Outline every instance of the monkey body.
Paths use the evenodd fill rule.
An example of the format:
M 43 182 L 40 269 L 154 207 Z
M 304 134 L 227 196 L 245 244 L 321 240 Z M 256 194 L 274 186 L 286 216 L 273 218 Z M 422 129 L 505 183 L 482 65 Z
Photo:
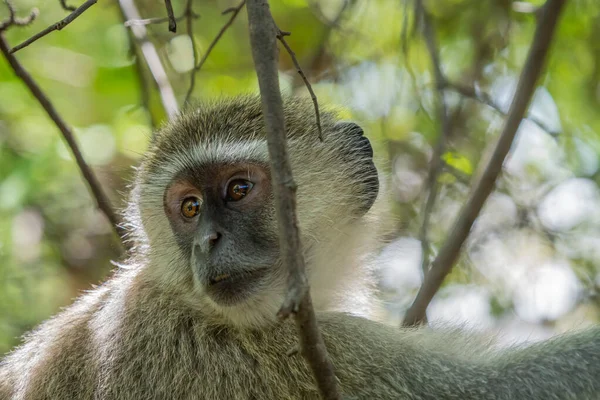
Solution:
M 43 325 L 29 336 L 26 344 L 6 359 L 0 370 L 7 399 L 175 399 L 319 399 L 312 377 L 301 355 L 286 355 L 298 342 L 292 321 L 273 323 L 262 329 L 229 326 L 177 301 L 172 293 L 166 293 L 144 281 L 138 272 L 127 271 L 82 297 L 71 307 Z M 400 330 L 360 318 L 338 313 L 318 313 L 319 322 L 344 395 L 350 398 L 373 399 L 598 399 L 600 391 L 600 329 L 596 328 L 528 347 L 495 353 L 456 335 L 432 332 L 427 329 Z
M 70 307 L 29 334 L 22 345 L 0 362 L 0 399 L 22 400 L 63 399 L 123 400 L 136 399 L 317 399 L 318 393 L 311 374 L 302 357 L 285 355 L 299 342 L 292 321 L 276 321 L 275 314 L 286 292 L 286 272 L 280 257 L 267 151 L 259 99 L 242 97 L 190 110 L 160 130 L 140 165 L 126 217 L 135 247 L 127 264 L 103 285 L 85 294 Z M 344 396 L 363 399 L 596 399 L 600 397 L 600 332 L 597 328 L 522 349 L 497 352 L 454 333 L 436 333 L 426 329 L 400 330 L 346 313 L 372 317 L 376 311 L 370 267 L 370 255 L 377 246 L 383 206 L 380 185 L 371 147 L 359 125 L 337 121 L 333 113 L 322 113 L 323 143 L 312 121 L 312 104 L 289 99 L 284 106 L 291 164 L 298 187 L 298 215 L 312 295 L 322 333 Z

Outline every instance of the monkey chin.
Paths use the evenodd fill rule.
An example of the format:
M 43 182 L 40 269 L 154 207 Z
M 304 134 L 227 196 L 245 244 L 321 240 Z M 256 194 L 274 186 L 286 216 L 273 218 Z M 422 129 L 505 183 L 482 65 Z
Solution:
M 269 270 L 264 268 L 254 270 L 231 273 L 223 273 L 211 278 L 204 284 L 205 288 L 205 292 L 211 299 L 216 304 L 223 307 L 230 307 L 235 306 L 247 300 L 251 297 L 256 295 L 267 282 L 269 277 Z

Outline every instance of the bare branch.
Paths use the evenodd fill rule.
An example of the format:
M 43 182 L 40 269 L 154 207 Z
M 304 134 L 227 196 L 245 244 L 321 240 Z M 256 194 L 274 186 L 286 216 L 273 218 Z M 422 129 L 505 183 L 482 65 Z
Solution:
M 150 40 L 148 39 L 146 26 L 141 25 L 132 25 L 130 28 L 139 45 L 150 71 L 156 85 L 160 94 L 161 101 L 169 119 L 172 119 L 179 111 L 179 107 L 174 92 L 156 49 Z M 120 7 L 125 19 L 130 20 L 140 20 L 140 13 L 132 0 L 119 0 Z
M 232 24 L 239 13 L 244 6 L 247 0 L 242 0 L 237 6 L 229 8 L 223 11 L 221 15 L 231 14 L 230 19 L 225 23 L 211 43 L 202 58 L 198 64 L 196 64 L 191 72 L 191 79 L 189 88 L 185 98 L 185 103 L 188 103 L 191 96 L 193 92 L 195 85 L 195 77 L 196 73 L 200 70 L 207 59 L 211 52 L 223 35 Z
M 325 54 L 329 40 L 334 30 L 340 30 L 342 29 L 340 25 L 344 15 L 350 12 L 351 8 L 357 4 L 357 0 L 343 0 L 340 9 L 332 20 L 329 20 L 324 17 L 321 10 L 316 2 L 310 1 L 308 3 L 309 7 L 313 9 L 315 14 L 321 19 L 325 26 L 325 29 L 322 35 L 319 45 L 313 53 L 309 61 L 304 64 L 308 66 L 306 69 L 309 75 L 315 70 Z M 292 85 L 293 89 L 299 86 L 298 79 L 294 79 Z M 349 32 L 347 33 L 356 35 L 356 32 Z
M 282 100 L 278 77 L 278 58 L 277 37 L 278 31 L 272 18 L 267 0 L 248 0 L 248 18 L 252 53 L 257 73 L 262 101 L 263 116 L 266 126 L 268 146 L 271 163 L 272 178 L 279 229 L 280 246 L 283 260 L 289 271 L 287 296 L 278 314 L 282 318 L 287 317 L 290 313 L 294 314 L 296 325 L 299 332 L 301 353 L 307 361 L 312 370 L 322 397 L 326 399 L 341 399 L 337 387 L 337 380 L 317 324 L 310 296 L 296 213 L 296 189 L 287 152 L 285 125 Z
M 4 0 L 9 12 L 9 17 L 5 20 L 0 23 L 0 32 L 1 32 L 12 26 L 25 26 L 31 24 L 35 19 L 38 15 L 39 12 L 37 8 L 33 8 L 29 15 L 25 17 L 20 18 L 16 16 L 16 11 L 13 4 L 10 0 Z
M 531 46 L 507 117 L 494 152 L 461 211 L 447 239 L 433 263 L 413 303 L 407 312 L 403 323 L 408 326 L 420 323 L 425 317 L 427 307 L 455 262 L 475 220 L 479 214 L 486 200 L 494 188 L 496 180 L 501 171 L 504 160 L 511 146 L 518 128 L 525 114 L 543 67 L 565 0 L 547 0 L 542 9 Z
M 96 4 L 97 0 L 86 0 L 82 5 L 77 8 L 70 14 L 66 17 L 60 21 L 50 26 L 37 34 L 36 34 L 10 50 L 10 53 L 15 53 L 23 48 L 28 46 L 36 41 L 41 38 L 52 32 L 61 30 L 73 21 L 89 8 L 93 5 Z
M 171 2 L 171 0 L 165 0 L 165 4 L 167 12 L 169 25 L 168 26 L 169 31 L 175 33 L 177 29 L 176 19 L 175 18 L 173 8 Z
M 102 189 L 100 184 L 95 175 L 83 158 L 71 129 L 58 113 L 54 106 L 40 88 L 29 73 L 27 72 L 10 51 L 10 47 L 2 32 L 0 32 L 0 50 L 17 76 L 23 81 L 33 95 L 38 101 L 55 124 L 59 129 L 72 152 L 76 162 L 96 201 L 98 207 L 106 216 L 112 225 L 118 235 L 122 238 L 126 237 L 126 230 L 122 227 L 120 218 L 115 214 L 108 198 Z M 130 242 L 124 240 L 125 247 L 129 247 Z
M 503 116 L 507 115 L 506 111 L 498 104 L 494 102 L 494 101 L 489 94 L 475 88 L 446 81 L 443 87 L 454 91 L 465 97 L 470 98 L 488 106 Z M 528 115 L 524 117 L 552 136 L 556 136 L 560 132 L 556 132 L 547 127 L 542 121 L 531 115 Z
M 67 11 L 71 11 L 71 12 L 76 10 L 76 7 L 68 5 L 66 2 L 66 0 L 59 0 L 62 8 Z
M 317 98 L 306 76 L 301 68 L 294 52 L 286 41 L 284 36 L 288 36 L 291 34 L 288 32 L 284 32 L 277 28 L 277 36 L 278 40 L 282 43 L 285 48 L 290 56 L 296 68 L 297 73 L 298 73 L 304 82 L 305 85 L 310 94 L 314 107 L 315 111 L 316 123 L 318 130 L 319 138 L 322 143 L 323 139 L 321 124 L 319 107 Z
M 133 20 L 128 20 L 124 22 L 125 27 L 145 25 L 160 24 L 164 23 L 169 22 L 169 17 L 158 17 L 156 18 L 141 19 Z M 180 16 L 175 18 L 176 21 L 180 21 L 187 17 L 187 13 Z M 194 16 L 195 19 L 198 16 Z
M 425 275 L 429 267 L 429 251 L 428 230 L 429 222 L 434 205 L 436 201 L 439 189 L 439 184 L 438 180 L 443 164 L 441 158 L 445 151 L 447 142 L 451 133 L 448 111 L 443 85 L 445 81 L 441 68 L 439 56 L 433 24 L 423 5 L 422 0 L 416 0 L 416 8 L 417 16 L 421 21 L 423 34 L 431 60 L 433 69 L 437 96 L 436 97 L 438 112 L 441 123 L 441 131 L 431 159 L 427 182 L 428 194 L 422 213 L 423 217 L 421 228 L 419 234 L 422 250 L 422 269 Z

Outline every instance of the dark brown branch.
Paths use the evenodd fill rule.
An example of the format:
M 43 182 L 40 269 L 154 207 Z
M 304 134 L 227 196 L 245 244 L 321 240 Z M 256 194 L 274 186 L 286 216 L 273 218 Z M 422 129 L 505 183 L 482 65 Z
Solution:
M 190 88 L 189 88 L 184 102 L 187 104 L 190 96 L 195 85 L 195 77 L 196 71 L 195 69 L 198 64 L 198 60 L 199 56 L 195 38 L 193 28 L 193 10 L 192 8 L 193 0 L 187 0 L 186 9 L 186 26 L 187 32 L 192 48 L 193 59 L 193 63 L 194 67 L 191 72 L 190 83 Z
M 286 41 L 284 36 L 288 36 L 291 34 L 288 32 L 283 32 L 277 28 L 278 33 L 277 36 L 278 40 L 282 43 L 285 48 L 290 56 L 298 74 L 299 74 L 303 81 L 311 97 L 314 107 L 315 111 L 316 123 L 318 130 L 319 138 L 322 143 L 323 139 L 321 124 L 319 107 L 317 98 L 306 76 L 301 68 L 294 52 Z
M 179 113 L 179 107 L 174 92 L 156 49 L 150 40 L 148 39 L 146 26 L 141 25 L 132 25 L 130 28 L 138 44 L 159 92 L 162 103 L 169 120 Z M 140 20 L 140 13 L 132 0 L 119 0 L 119 4 L 125 20 Z
M 296 213 L 296 189 L 287 152 L 285 125 L 282 100 L 278 77 L 278 58 L 277 37 L 278 31 L 272 18 L 267 0 L 248 0 L 247 6 L 251 46 L 261 94 L 263 114 L 267 133 L 268 148 L 271 162 L 272 180 L 275 198 L 282 258 L 289 271 L 288 290 L 285 300 L 278 314 L 282 319 L 293 313 L 300 338 L 300 349 L 312 370 L 321 395 L 324 399 L 340 399 L 335 374 L 317 324 L 310 296 Z
M 38 101 L 55 124 L 59 129 L 72 152 L 76 162 L 96 201 L 98 207 L 106 216 L 118 235 L 122 238 L 126 237 L 126 232 L 121 224 L 121 220 L 114 211 L 107 196 L 102 189 L 100 184 L 95 175 L 83 158 L 71 129 L 58 113 L 54 106 L 31 76 L 23 67 L 16 58 L 10 51 L 10 47 L 4 36 L 0 31 L 0 50 L 17 76 L 19 77 Z M 124 241 L 125 248 L 129 246 L 130 242 Z
M 60 21 L 52 25 L 21 43 L 10 50 L 10 53 L 14 53 L 19 50 L 30 45 L 39 39 L 54 31 L 61 30 L 73 21 L 89 8 L 97 2 L 97 0 L 86 0 L 82 5 L 77 8 L 70 14 L 66 17 Z
M 167 12 L 168 20 L 169 24 L 168 27 L 169 31 L 175 33 L 177 29 L 176 19 L 175 18 L 173 8 L 171 2 L 171 0 L 165 0 L 165 4 Z
M 404 325 L 414 325 L 419 323 L 424 319 L 427 307 L 455 262 L 475 220 L 479 214 L 486 200 L 494 188 L 496 180 L 501 171 L 504 160 L 511 146 L 518 128 L 525 114 L 543 67 L 565 0 L 547 0 L 543 8 L 526 61 L 520 76 L 517 88 L 504 125 L 497 144 L 489 161 L 462 209 L 447 239 L 433 263 L 412 305 L 408 310 L 404 319 Z
M 13 4 L 10 0 L 3 0 L 8 9 L 9 13 L 9 17 L 5 20 L 0 22 L 0 32 L 1 32 L 12 26 L 26 26 L 30 24 L 34 21 L 38 14 L 38 9 L 34 8 L 27 17 L 20 18 L 16 16 L 16 11 Z
M 68 5 L 66 2 L 66 0 L 59 0 L 62 8 L 67 11 L 71 11 L 71 12 L 76 10 L 76 7 Z
M 231 13 L 229 20 L 225 23 L 216 36 L 210 44 L 202 58 L 199 63 L 195 65 L 191 73 L 191 79 L 189 88 L 185 98 L 185 103 L 188 103 L 191 96 L 193 92 L 195 85 L 195 77 L 196 73 L 200 70 L 210 54 L 213 49 L 224 34 L 227 30 L 233 23 L 235 19 L 245 4 L 247 0 L 243 0 L 237 5 L 239 6 L 229 8 L 223 11 L 221 15 L 225 15 Z
M 419 234 L 422 250 L 422 269 L 425 275 L 429 268 L 429 250 L 428 231 L 429 221 L 436 201 L 440 186 L 438 180 L 443 164 L 441 158 L 445 151 L 447 142 L 451 133 L 447 105 L 443 85 L 445 79 L 441 69 L 439 53 L 437 46 L 433 24 L 422 3 L 422 0 L 417 0 L 416 5 L 417 18 L 421 20 L 422 26 L 422 31 L 431 60 L 434 75 L 436 91 L 436 99 L 439 117 L 441 124 L 441 130 L 430 161 L 430 165 L 427 182 L 428 193 L 426 201 L 422 211 L 423 218 Z

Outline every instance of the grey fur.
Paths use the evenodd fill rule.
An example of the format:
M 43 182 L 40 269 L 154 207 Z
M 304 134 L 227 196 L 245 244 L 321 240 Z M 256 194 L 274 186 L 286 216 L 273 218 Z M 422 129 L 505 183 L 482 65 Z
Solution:
M 274 321 L 273 316 L 286 287 L 280 281 L 262 289 L 262 294 L 247 304 L 226 308 L 214 304 L 194 285 L 189 251 L 184 239 L 174 234 L 162 208 L 162 196 L 171 179 L 183 169 L 218 160 L 265 162 L 259 102 L 254 98 L 240 98 L 192 110 L 162 130 L 141 165 L 127 216 L 137 248 L 126 269 L 119 271 L 103 285 L 80 297 L 74 304 L 27 335 L 23 344 L 0 363 L 0 399 L 27 400 L 56 399 L 125 400 L 149 399 L 318 399 L 312 377 L 301 357 L 285 355 L 297 342 L 293 323 Z M 371 153 L 356 125 L 335 125 L 333 114 L 323 113 L 325 142 L 320 145 L 312 120 L 312 105 L 290 100 L 286 104 L 286 119 L 292 143 L 290 153 L 299 185 L 300 220 L 319 321 L 344 397 L 366 399 L 600 399 L 600 329 L 596 328 L 521 349 L 496 352 L 475 340 L 454 332 L 438 333 L 427 329 L 400 330 L 344 313 L 326 311 L 339 310 L 370 315 L 372 281 L 360 266 L 368 265 L 368 254 L 375 243 L 381 199 L 360 188 L 375 189 Z M 265 214 L 263 227 L 276 231 L 272 215 Z

